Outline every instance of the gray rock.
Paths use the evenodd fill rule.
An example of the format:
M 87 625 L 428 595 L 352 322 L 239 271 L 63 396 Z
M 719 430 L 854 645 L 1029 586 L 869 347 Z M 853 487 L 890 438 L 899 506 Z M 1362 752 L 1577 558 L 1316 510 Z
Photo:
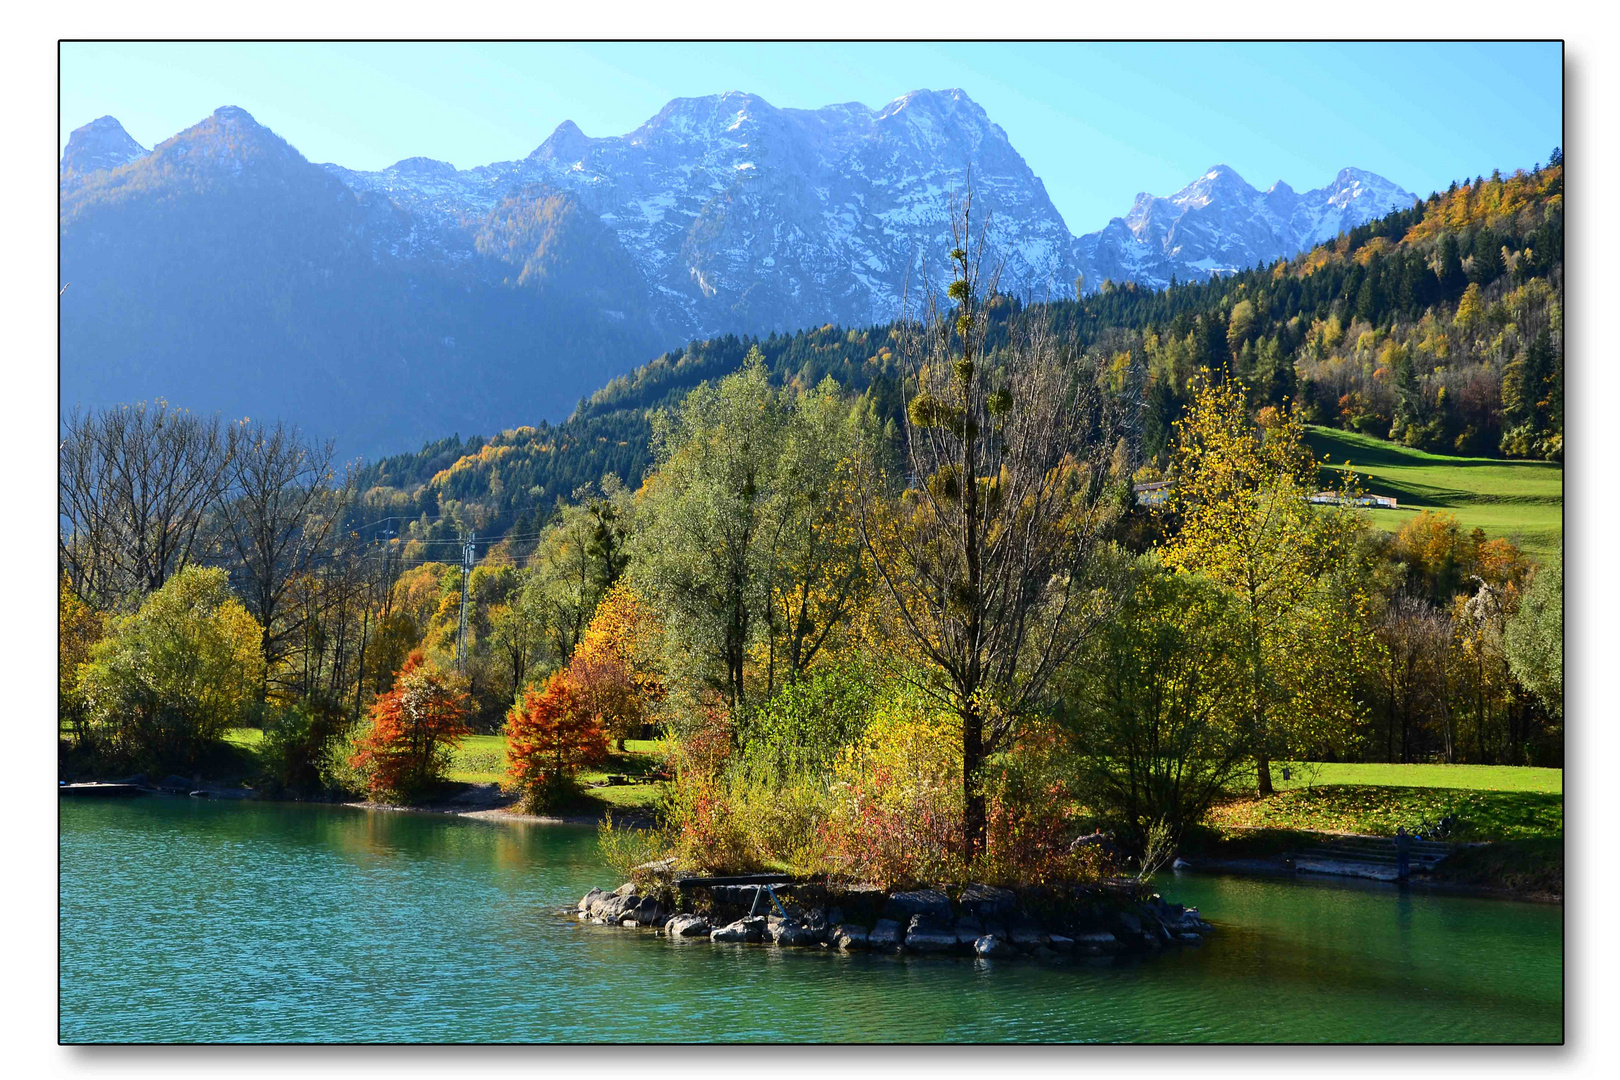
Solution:
M 604 891 L 599 888 L 593 887 L 580 901 L 576 908 L 581 911 L 589 911 L 596 902 L 608 895 Z
M 761 915 L 743 918 L 725 926 L 713 930 L 710 934 L 711 941 L 734 943 L 758 943 L 764 938 L 765 920 Z
M 706 920 L 699 916 L 692 914 L 679 914 L 670 918 L 663 929 L 669 937 L 687 938 L 691 937 L 708 936 L 712 928 Z
M 965 916 L 957 920 L 955 928 L 955 934 L 958 944 L 967 947 L 972 947 L 973 943 L 985 934 L 985 928 L 977 919 Z
M 837 948 L 843 951 L 861 951 L 869 948 L 868 933 L 866 928 L 857 925 L 841 923 L 835 926 L 831 934 L 830 940 Z
M 1004 888 L 981 884 L 970 884 L 960 894 L 958 904 L 963 913 L 980 919 L 1003 918 L 1012 914 L 1016 904 L 1016 897 L 1012 891 Z
M 1008 939 L 1007 926 L 1001 921 L 986 920 L 983 924 L 983 936 L 995 936 L 1005 944 Z
M 1099 930 L 1077 933 L 1074 939 L 1076 944 L 1106 948 L 1117 946 L 1118 942 L 1113 933 Z
M 1186 932 L 1178 934 L 1178 939 L 1182 944 L 1187 945 L 1195 946 L 1203 944 L 1203 940 L 1202 936 L 1196 933 Z
M 1050 934 L 1048 943 L 1049 947 L 1056 952 L 1061 953 L 1067 953 L 1073 951 L 1075 944 L 1074 939 L 1063 935 L 1055 934 Z
M 619 925 L 624 928 L 638 928 L 642 925 L 638 920 L 631 918 L 625 918 L 620 921 Z
M 1046 946 L 1042 945 L 1033 949 L 1032 954 L 1035 958 L 1044 961 L 1051 961 L 1059 959 L 1059 954 Z
M 903 931 L 901 926 L 896 920 L 885 918 L 877 921 L 868 935 L 868 947 L 877 951 L 896 951 L 900 948 Z
M 984 935 L 975 941 L 973 947 L 976 954 L 981 957 L 992 957 L 1008 955 L 1012 950 L 1003 940 L 994 935 Z
M 925 889 L 891 894 L 884 908 L 884 917 L 904 924 L 914 916 L 923 915 L 931 917 L 943 924 L 949 924 L 953 917 L 950 899 L 944 892 L 936 889 Z
M 955 930 L 932 916 L 916 915 L 911 919 L 904 937 L 904 947 L 907 951 L 919 953 L 937 953 L 954 951 L 957 945 L 957 936 Z
M 1042 931 L 1038 925 L 1028 920 L 1019 920 L 1009 926 L 1009 936 L 1012 944 L 1021 948 L 1030 949 L 1046 945 L 1049 940 L 1048 935 Z
M 1129 933 L 1134 934 L 1140 934 L 1143 930 L 1141 919 L 1134 912 L 1124 911 L 1116 913 L 1116 921 L 1119 926 Z
M 767 936 L 777 945 L 783 947 L 806 947 L 820 944 L 824 937 L 824 933 L 806 926 L 798 920 L 777 918 L 770 921 L 767 930 Z
M 637 897 L 633 895 L 620 900 L 627 905 L 623 911 L 623 917 L 633 919 L 643 925 L 652 925 L 663 913 L 660 905 L 652 897 Z M 637 902 L 629 904 L 630 899 Z
M 614 895 L 621 896 L 630 896 L 636 894 L 636 886 L 630 882 L 626 882 L 615 891 Z

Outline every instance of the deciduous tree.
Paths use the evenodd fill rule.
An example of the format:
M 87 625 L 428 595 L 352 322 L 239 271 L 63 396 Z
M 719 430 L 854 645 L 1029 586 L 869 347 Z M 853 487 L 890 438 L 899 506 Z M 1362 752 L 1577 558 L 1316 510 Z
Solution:
M 1178 422 L 1173 468 L 1175 486 L 1167 507 L 1180 519 L 1180 529 L 1164 550 L 1165 564 L 1176 569 L 1202 574 L 1233 594 L 1243 629 L 1241 640 L 1247 675 L 1245 714 L 1261 794 L 1272 793 L 1269 762 L 1277 754 L 1345 744 L 1361 708 L 1354 694 L 1355 668 L 1364 651 L 1369 592 L 1353 572 L 1361 525 L 1351 486 L 1335 504 L 1317 507 L 1308 501 L 1316 486 L 1317 463 L 1305 443 L 1303 426 L 1293 409 L 1276 410 L 1268 427 L 1260 428 L 1247 418 L 1243 388 L 1229 381 L 1218 385 L 1206 379 L 1197 386 L 1186 416 Z
M 411 801 L 423 795 L 442 779 L 454 749 L 467 734 L 467 699 L 452 675 L 433 670 L 420 651 L 413 652 L 396 677 L 392 689 L 378 698 L 369 712 L 369 728 L 361 737 L 351 765 L 362 773 L 373 798 Z
M 506 728 L 508 772 L 513 782 L 523 791 L 525 803 L 532 808 L 553 804 L 569 792 L 577 771 L 607 759 L 609 737 L 594 712 L 580 701 L 571 677 L 564 670 L 552 674 L 541 689 L 526 688 L 519 703 L 509 711 Z
M 861 521 L 863 541 L 898 627 L 930 675 L 930 687 L 960 719 L 965 855 L 969 863 L 983 849 L 987 808 L 980 773 L 984 762 L 1044 696 L 1052 676 L 1075 650 L 1092 624 L 1087 575 L 1110 512 L 1101 498 L 1112 444 L 1095 375 L 1063 356 L 1042 320 L 1017 321 L 1004 348 L 990 353 L 991 310 L 998 303 L 996 270 L 983 264 L 987 254 L 983 234 L 971 235 L 971 198 L 956 221 L 947 304 L 941 305 L 930 292 L 923 318 L 905 323 L 899 349 L 917 389 L 906 413 L 909 482 L 898 490 L 868 469 Z

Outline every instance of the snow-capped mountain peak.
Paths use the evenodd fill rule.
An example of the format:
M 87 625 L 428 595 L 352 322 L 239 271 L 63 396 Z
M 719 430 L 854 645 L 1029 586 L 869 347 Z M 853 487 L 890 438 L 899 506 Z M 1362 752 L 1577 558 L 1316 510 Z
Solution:
M 850 102 L 816 109 L 781 108 L 742 90 L 672 100 L 638 128 L 619 136 L 591 137 L 566 120 L 524 159 L 463 169 L 412 158 L 375 173 L 325 166 L 357 192 L 388 199 L 407 213 L 411 224 L 374 240 L 378 253 L 410 253 L 456 264 L 472 257 L 471 235 L 510 193 L 536 185 L 575 196 L 582 211 L 595 216 L 643 277 L 652 319 L 672 335 L 783 330 L 829 322 L 882 322 L 898 314 L 908 290 L 930 269 L 936 276 L 951 242 L 952 205 L 972 184 L 976 213 L 990 216 L 992 241 L 1005 257 L 1002 287 L 1041 295 L 1070 296 L 1079 273 L 1092 289 L 1110 277 L 1157 287 L 1271 261 L 1408 203 L 1412 196 L 1374 174 L 1347 168 L 1328 186 L 1301 194 L 1280 181 L 1261 193 L 1227 164 L 1216 164 L 1171 196 L 1139 195 L 1126 215 L 1098 232 L 1076 238 L 1002 128 L 964 90 L 914 90 L 878 108 Z
M 69 189 L 79 186 L 90 174 L 115 169 L 146 156 L 150 152 L 130 137 L 119 121 L 108 114 L 72 131 L 60 163 L 59 175 L 61 186 Z
M 1165 287 L 1172 278 L 1187 281 L 1270 263 L 1337 236 L 1341 232 L 1410 205 L 1414 196 L 1378 175 L 1352 167 L 1341 170 L 1330 184 L 1300 194 L 1280 179 L 1264 192 L 1254 189 L 1231 167 L 1219 164 L 1168 198 L 1139 193 L 1126 217 L 1076 240 L 1076 258 L 1092 289 L 1108 279 Z

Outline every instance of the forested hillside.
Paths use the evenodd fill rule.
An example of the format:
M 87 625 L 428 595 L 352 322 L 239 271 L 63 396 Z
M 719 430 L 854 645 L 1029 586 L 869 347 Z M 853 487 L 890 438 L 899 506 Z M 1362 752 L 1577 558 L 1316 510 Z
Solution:
M 1563 167 L 1556 150 L 1549 166 L 1462 183 L 1291 259 L 1231 276 L 1157 291 L 1109 282 L 1083 299 L 1026 307 L 1005 296 L 991 303 L 993 341 L 1013 318 L 1048 318 L 1071 356 L 1098 359 L 1130 421 L 1126 427 L 1136 462 L 1163 466 L 1191 376 L 1203 366 L 1248 385 L 1254 410 L 1295 401 L 1307 420 L 1439 453 L 1559 460 L 1563 454 Z M 750 347 L 757 344 L 776 383 L 808 388 L 831 376 L 849 394 L 867 394 L 878 416 L 897 421 L 906 399 L 905 374 L 894 359 L 895 327 L 842 328 L 830 325 L 786 335 L 693 342 L 606 384 L 560 425 L 540 424 L 488 437 L 452 438 L 370 465 L 359 477 L 369 513 L 415 520 L 410 533 L 432 541 L 472 528 L 482 535 L 530 534 L 562 498 L 612 472 L 633 488 L 651 462 L 649 415 L 678 401 L 696 385 L 738 369 Z

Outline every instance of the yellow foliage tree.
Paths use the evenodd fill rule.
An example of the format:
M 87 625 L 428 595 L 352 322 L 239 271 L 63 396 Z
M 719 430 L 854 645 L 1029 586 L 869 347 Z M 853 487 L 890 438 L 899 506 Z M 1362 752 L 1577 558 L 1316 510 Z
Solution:
M 654 718 L 667 693 L 659 668 L 661 628 L 655 614 L 623 580 L 612 587 L 602 599 L 569 662 L 568 673 L 578 705 L 615 738 L 621 752 L 629 734 Z
M 1241 635 L 1234 647 L 1242 656 L 1248 678 L 1241 699 L 1261 795 L 1272 792 L 1269 762 L 1281 754 L 1344 744 L 1358 715 L 1353 673 L 1368 636 L 1363 627 L 1369 608 L 1369 589 L 1357 572 L 1356 540 L 1362 526 L 1352 501 L 1358 492 L 1348 485 L 1336 503 L 1318 507 L 1310 502 L 1318 466 L 1304 440 L 1303 425 L 1292 409 L 1279 410 L 1264 429 L 1250 423 L 1245 410 L 1245 388 L 1233 381 L 1214 385 L 1206 373 L 1198 383 L 1185 417 L 1178 422 L 1173 464 L 1176 486 L 1166 508 L 1181 520 L 1180 530 L 1164 551 L 1165 563 L 1178 571 L 1202 573 L 1234 595 Z

